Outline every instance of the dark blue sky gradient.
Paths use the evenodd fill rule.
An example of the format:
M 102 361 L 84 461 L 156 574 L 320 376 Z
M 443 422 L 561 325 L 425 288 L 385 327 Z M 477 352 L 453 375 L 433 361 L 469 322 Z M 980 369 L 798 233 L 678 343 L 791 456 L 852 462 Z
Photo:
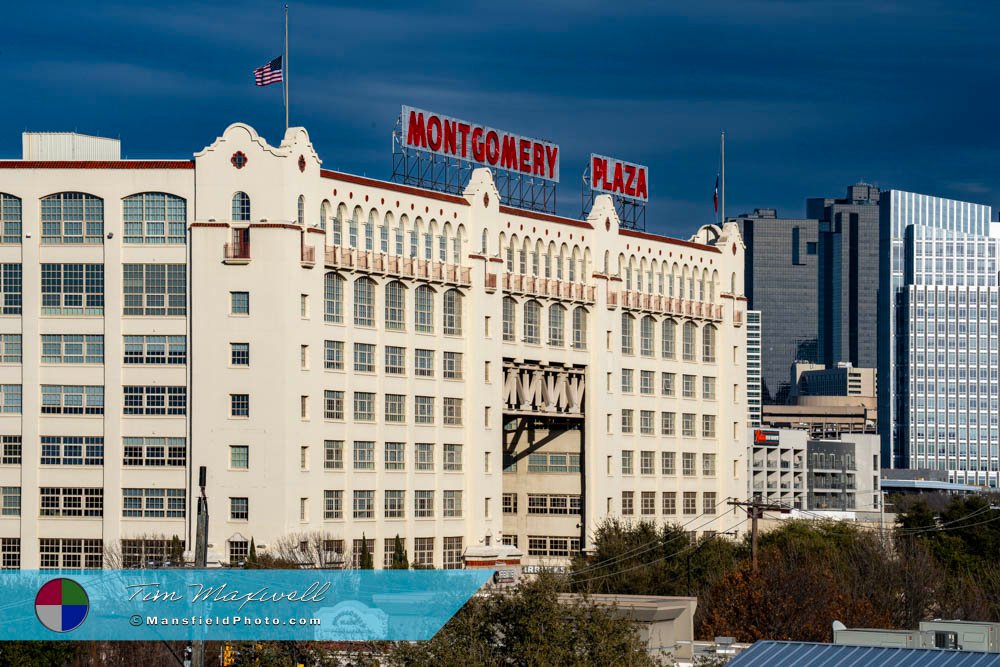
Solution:
M 713 218 L 711 199 L 718 162 L 719 131 L 727 131 L 727 214 L 773 205 L 786 217 L 803 215 L 806 196 L 842 196 L 845 186 L 857 180 L 993 205 L 1000 204 L 997 116 L 997 40 L 991 27 L 999 24 L 1000 4 L 917 0 L 817 2 L 807 0 L 638 3 L 579 0 L 575 2 L 291 3 L 291 122 L 307 127 L 325 166 L 379 178 L 391 176 L 390 131 L 402 102 L 558 143 L 562 150 L 559 213 L 576 217 L 580 207 L 579 176 L 591 151 L 650 165 L 649 230 L 683 236 Z M 0 157 L 19 157 L 21 130 L 71 130 L 120 137 L 127 158 L 190 157 L 236 120 L 252 123 L 271 143 L 279 143 L 283 126 L 280 86 L 256 89 L 250 71 L 281 52 L 282 3 L 251 0 L 240 2 L 40 2 L 5 6 L 6 31 L 0 46 L 7 82 L 0 103 Z

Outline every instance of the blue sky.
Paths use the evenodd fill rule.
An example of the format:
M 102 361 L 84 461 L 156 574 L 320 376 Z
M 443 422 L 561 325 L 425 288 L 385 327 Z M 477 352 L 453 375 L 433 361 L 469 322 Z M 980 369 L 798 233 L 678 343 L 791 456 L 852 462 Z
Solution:
M 579 176 L 591 151 L 650 165 L 649 231 L 685 236 L 713 217 L 711 198 L 718 161 L 719 131 L 727 131 L 727 214 L 768 206 L 789 217 L 803 215 L 806 196 L 842 196 L 845 186 L 858 180 L 998 206 L 997 45 L 998 3 L 774 0 L 627 3 L 603 1 L 419 3 L 291 2 L 291 122 L 307 127 L 325 166 L 379 178 L 391 176 L 390 131 L 403 103 L 559 143 L 562 151 L 559 213 L 577 217 L 580 207 Z M 8 28 L 0 48 L 6 67 L 5 96 L 0 101 L 0 157 L 19 157 L 21 130 L 71 130 L 120 137 L 126 157 L 191 157 L 235 120 L 250 122 L 272 143 L 279 142 L 283 125 L 280 86 L 255 88 L 250 71 L 281 51 L 282 3 L 247 0 L 243 2 L 47 2 L 11 4 L 4 9 Z

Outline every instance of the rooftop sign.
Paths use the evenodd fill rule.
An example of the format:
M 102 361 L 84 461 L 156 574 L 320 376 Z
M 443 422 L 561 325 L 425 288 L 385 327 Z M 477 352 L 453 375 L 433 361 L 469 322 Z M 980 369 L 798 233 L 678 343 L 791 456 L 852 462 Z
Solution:
M 589 186 L 593 190 L 644 202 L 648 202 L 648 168 L 643 165 L 639 165 L 596 154 L 591 154 L 589 176 L 590 181 Z
M 559 146 L 550 142 L 530 138 L 403 105 L 402 110 L 402 139 L 404 146 L 528 176 L 540 178 L 555 183 L 559 181 Z

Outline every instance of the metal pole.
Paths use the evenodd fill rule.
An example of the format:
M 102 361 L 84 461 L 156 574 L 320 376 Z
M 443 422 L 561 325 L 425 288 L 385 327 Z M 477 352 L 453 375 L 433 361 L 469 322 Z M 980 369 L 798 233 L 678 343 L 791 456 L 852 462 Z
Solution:
M 752 559 L 752 569 L 756 574 L 758 567 L 758 503 L 755 499 L 751 504 L 752 530 L 751 537 Z
M 205 489 L 207 474 L 205 465 L 199 468 L 199 477 L 200 495 L 198 502 L 195 554 L 195 568 L 204 570 L 207 566 L 207 544 L 209 520 L 207 500 Z M 193 640 L 192 645 L 192 656 L 191 661 L 192 667 L 204 667 L 205 661 L 205 645 L 204 640 Z
M 720 223 L 725 223 L 725 144 L 725 131 L 723 131 L 721 135 L 721 205 L 720 209 L 721 213 L 720 219 Z
M 283 71 L 283 86 L 285 109 L 285 127 L 287 132 L 289 125 L 289 90 L 288 86 L 289 78 L 288 47 L 288 5 L 286 2 L 285 7 L 285 21 L 284 44 L 284 51 L 282 67 Z

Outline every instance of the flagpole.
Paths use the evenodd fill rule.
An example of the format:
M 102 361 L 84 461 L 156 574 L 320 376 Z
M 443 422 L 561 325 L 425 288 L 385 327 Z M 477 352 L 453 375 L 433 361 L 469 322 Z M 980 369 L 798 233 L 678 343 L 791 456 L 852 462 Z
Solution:
M 725 131 L 722 131 L 721 136 L 721 142 L 720 146 L 721 154 L 721 208 L 720 223 L 725 223 Z
M 285 115 L 285 127 L 287 132 L 289 125 L 289 102 L 288 85 L 289 75 L 288 52 L 288 5 L 286 2 L 285 7 L 285 15 L 284 50 L 282 66 L 283 74 L 283 84 Z

